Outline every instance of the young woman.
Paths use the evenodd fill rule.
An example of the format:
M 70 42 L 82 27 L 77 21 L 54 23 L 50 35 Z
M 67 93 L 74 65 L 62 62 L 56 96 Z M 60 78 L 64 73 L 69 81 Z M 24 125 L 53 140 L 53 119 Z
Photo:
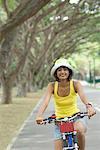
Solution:
M 42 124 L 43 122 L 43 114 L 47 107 L 51 98 L 52 94 L 54 95 L 55 113 L 55 114 L 57 118 L 68 117 L 80 112 L 80 110 L 77 105 L 77 93 L 84 104 L 85 105 L 88 112 L 89 117 L 93 116 L 95 113 L 95 111 L 91 104 L 89 102 L 87 98 L 84 93 L 81 83 L 78 81 L 76 81 L 72 80 L 73 72 L 73 70 L 69 63 L 68 63 L 66 59 L 62 58 L 61 58 L 57 60 L 51 70 L 51 75 L 55 77 L 56 81 L 53 83 L 49 83 L 47 89 L 45 97 L 43 103 L 40 108 L 37 115 L 36 120 L 37 124 Z M 87 121 L 88 117 L 85 117 L 81 119 L 77 119 L 74 123 L 74 127 L 78 132 L 78 139 L 80 150 L 85 150 L 85 135 L 87 128 Z M 61 134 L 58 126 L 56 124 L 55 127 L 55 150 L 62 150 L 62 145 Z

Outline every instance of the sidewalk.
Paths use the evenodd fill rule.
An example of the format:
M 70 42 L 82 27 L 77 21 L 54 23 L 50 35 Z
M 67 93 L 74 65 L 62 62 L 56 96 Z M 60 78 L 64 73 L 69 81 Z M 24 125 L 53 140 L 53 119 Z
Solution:
M 6 150 L 38 150 L 45 149 L 41 147 L 44 147 L 49 150 L 50 150 L 54 149 L 53 142 L 52 125 L 40 126 L 35 123 L 35 119 L 38 108 L 40 104 L 38 104 L 30 115 L 24 123 L 19 131 L 19 133 L 17 135 L 8 146 Z M 53 113 L 53 107 L 52 102 L 51 102 L 46 112 L 45 118 L 47 116 L 48 116 Z M 49 134 L 47 137 L 48 132 L 49 130 Z M 43 99 L 39 100 L 42 101 L 42 100 Z
M 7 148 L 6 150 L 54 150 L 53 135 L 53 125 L 46 125 L 40 126 L 35 123 L 35 117 L 39 106 L 36 106 L 36 107 L 25 122 L 24 123 L 19 132 L 17 136 L 18 137 L 15 137 L 11 143 Z M 100 112 L 97 112 L 97 113 L 96 117 L 93 117 L 89 122 L 89 126 L 88 131 L 86 135 L 86 150 L 91 150 L 100 149 L 100 142 L 99 144 L 100 138 Z M 53 113 L 53 106 L 52 99 L 47 110 L 45 114 L 43 115 L 46 117 Z M 79 105 L 82 109 L 81 103 L 79 101 Z M 90 90 L 89 89 L 88 93 L 89 95 Z

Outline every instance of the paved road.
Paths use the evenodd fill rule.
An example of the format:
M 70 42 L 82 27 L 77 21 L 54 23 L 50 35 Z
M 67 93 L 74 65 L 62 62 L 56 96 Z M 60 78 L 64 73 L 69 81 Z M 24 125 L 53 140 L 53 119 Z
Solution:
M 53 125 L 49 124 L 51 125 L 42 126 L 36 125 L 35 121 L 35 117 L 38 109 L 39 104 L 33 111 L 28 118 L 24 123 L 19 132 L 17 136 L 18 137 L 15 137 L 11 143 L 7 148 L 7 150 L 52 150 L 54 149 L 53 136 Z M 86 93 L 89 98 L 94 105 L 97 112 L 96 116 L 90 119 L 89 124 L 88 131 L 86 135 L 86 150 L 99 150 L 100 148 L 100 90 L 91 89 L 89 88 L 85 88 Z M 48 116 L 53 113 L 53 101 L 52 99 L 47 110 L 45 114 L 44 115 L 45 117 Z M 84 109 L 84 105 L 79 101 L 79 106 L 83 111 Z

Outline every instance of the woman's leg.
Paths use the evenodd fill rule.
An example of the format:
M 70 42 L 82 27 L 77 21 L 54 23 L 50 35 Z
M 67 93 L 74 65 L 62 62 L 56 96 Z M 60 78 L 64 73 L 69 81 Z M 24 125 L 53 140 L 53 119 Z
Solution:
M 58 125 L 55 125 L 54 128 L 54 136 L 55 142 L 54 140 L 55 150 L 62 150 L 62 144 L 63 146 L 62 141 L 62 136 Z
M 85 150 L 85 138 L 86 128 L 82 122 L 78 121 L 74 123 L 74 129 L 77 130 L 78 134 L 78 143 L 80 150 Z
M 62 150 L 62 140 L 60 139 L 56 140 L 55 141 L 55 150 Z

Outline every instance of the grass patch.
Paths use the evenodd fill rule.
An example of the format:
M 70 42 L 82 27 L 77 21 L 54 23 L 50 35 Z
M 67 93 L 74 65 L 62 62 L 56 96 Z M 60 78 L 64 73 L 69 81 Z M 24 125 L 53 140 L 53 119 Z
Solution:
M 15 137 L 18 131 L 23 123 L 25 119 L 27 119 L 28 116 L 31 112 L 38 101 L 42 95 L 42 91 L 37 92 L 39 93 L 29 93 L 28 92 L 27 97 L 23 97 L 21 98 L 13 96 L 13 104 L 0 105 L 0 150 L 4 150 L 6 149 L 8 144 L 10 143 L 13 137 Z

